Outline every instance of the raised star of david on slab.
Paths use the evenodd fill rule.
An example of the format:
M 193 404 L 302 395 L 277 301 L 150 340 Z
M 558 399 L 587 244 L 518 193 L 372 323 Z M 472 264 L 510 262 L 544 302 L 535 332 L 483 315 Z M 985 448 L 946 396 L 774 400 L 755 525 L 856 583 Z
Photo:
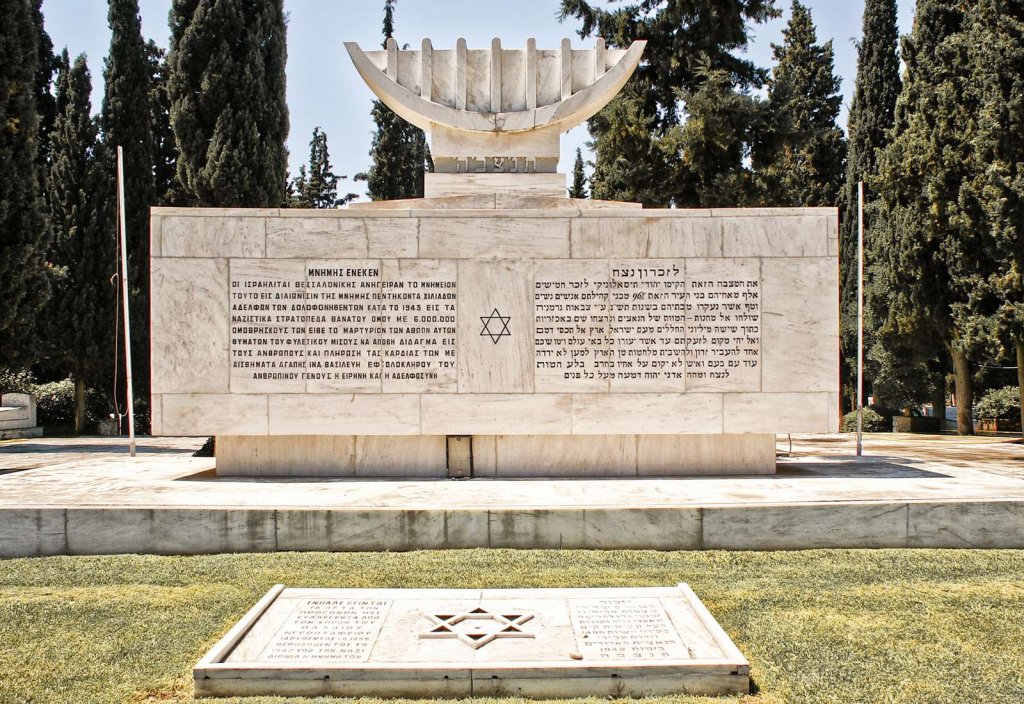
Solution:
M 495 308 L 489 316 L 480 316 L 480 320 L 484 324 L 480 336 L 489 336 L 496 345 L 500 339 L 505 336 L 510 336 L 509 328 L 510 316 L 502 316 L 496 308 Z
M 533 613 L 492 613 L 481 607 L 458 613 L 424 613 L 430 624 L 426 630 L 418 634 L 420 639 L 456 639 L 476 650 L 498 638 L 535 638 L 534 634 L 522 630 L 522 626 L 533 618 Z

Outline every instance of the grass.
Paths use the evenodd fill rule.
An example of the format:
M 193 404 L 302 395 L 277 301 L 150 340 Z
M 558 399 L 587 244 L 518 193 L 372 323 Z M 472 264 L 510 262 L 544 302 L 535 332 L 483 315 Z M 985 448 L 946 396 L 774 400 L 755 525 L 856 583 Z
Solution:
M 130 556 L 41 558 L 0 560 L 0 700 L 2 704 L 192 702 L 191 666 L 274 583 L 313 587 L 467 587 L 656 586 L 688 581 L 751 662 L 756 694 L 728 701 L 752 704 L 851 702 L 993 703 L 1024 701 L 1024 551 L 811 551 L 791 553 L 471 550 L 403 553 L 226 555 L 187 557 Z M 693 704 L 719 701 L 684 696 L 647 700 L 651 704 Z M 250 698 L 244 704 L 341 701 Z

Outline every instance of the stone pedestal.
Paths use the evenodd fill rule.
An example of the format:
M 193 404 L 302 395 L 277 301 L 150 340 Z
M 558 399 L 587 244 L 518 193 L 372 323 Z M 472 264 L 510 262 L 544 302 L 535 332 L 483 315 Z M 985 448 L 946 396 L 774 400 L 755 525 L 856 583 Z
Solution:
M 470 436 L 469 472 L 457 476 L 504 478 L 527 477 L 639 477 L 701 475 L 744 475 L 774 473 L 776 445 L 774 434 L 730 435 L 633 435 L 585 436 L 563 435 L 541 436 L 534 435 Z M 457 471 L 447 436 L 217 436 L 217 472 L 219 476 L 342 477 L 453 477 Z
M 837 223 L 835 209 L 652 210 L 560 198 L 471 193 L 463 196 L 398 202 L 334 211 L 154 209 L 152 219 L 152 422 L 155 435 L 218 435 L 219 471 L 230 475 L 446 476 L 450 436 L 471 436 L 473 476 L 595 476 L 766 473 L 774 471 L 774 433 L 837 431 L 838 403 Z

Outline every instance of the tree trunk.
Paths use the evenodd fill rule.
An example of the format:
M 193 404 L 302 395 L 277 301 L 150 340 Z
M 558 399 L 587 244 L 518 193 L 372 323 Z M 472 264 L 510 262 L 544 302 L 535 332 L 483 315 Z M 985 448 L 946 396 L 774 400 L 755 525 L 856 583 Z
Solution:
M 85 392 L 84 380 L 75 378 L 75 399 L 74 422 L 74 430 L 75 434 L 82 434 L 84 430 L 86 413 Z
M 1016 345 L 1017 370 L 1019 391 L 1021 398 L 1021 411 L 1022 433 L 1024 433 L 1024 340 L 1017 340 Z
M 932 399 L 933 413 L 935 417 L 939 419 L 939 425 L 940 431 L 945 428 L 946 404 L 946 398 L 945 375 L 941 373 L 935 375 L 935 382 L 933 386 Z
M 960 436 L 974 435 L 973 422 L 973 383 L 971 365 L 969 360 L 964 352 L 954 349 L 952 353 L 957 399 L 957 431 Z

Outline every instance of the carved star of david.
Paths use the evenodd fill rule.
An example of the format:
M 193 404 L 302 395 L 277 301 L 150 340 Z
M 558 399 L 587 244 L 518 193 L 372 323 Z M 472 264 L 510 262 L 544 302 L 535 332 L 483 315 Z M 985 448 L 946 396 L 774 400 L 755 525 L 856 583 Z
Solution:
M 505 336 L 510 336 L 509 328 L 510 316 L 502 316 L 496 308 L 495 308 L 489 316 L 480 316 L 480 319 L 483 324 L 483 328 L 480 334 L 482 336 L 489 336 L 496 345 L 500 339 Z M 500 331 L 498 328 L 500 323 Z
M 499 638 L 534 638 L 534 634 L 522 630 L 522 625 L 534 618 L 532 613 L 492 613 L 481 607 L 458 613 L 424 613 L 430 624 L 427 629 L 419 634 L 420 639 L 457 639 L 475 650 Z

